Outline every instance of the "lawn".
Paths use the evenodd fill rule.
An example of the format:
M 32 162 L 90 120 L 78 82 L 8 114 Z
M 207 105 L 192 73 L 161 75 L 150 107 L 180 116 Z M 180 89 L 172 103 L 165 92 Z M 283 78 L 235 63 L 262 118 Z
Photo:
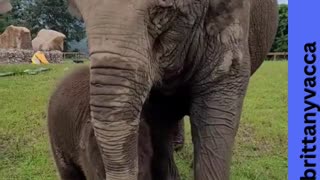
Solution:
M 46 111 L 48 98 L 54 87 L 56 82 L 67 72 L 78 65 L 69 63 L 61 65 L 46 65 L 52 70 L 35 75 L 19 75 L 7 77 L 0 77 L 0 180 L 6 180 L 10 179 L 19 180 L 54 180 L 58 179 L 51 156 L 47 137 L 46 124 Z M 265 62 L 255 75 L 252 78 L 245 101 L 240 127 L 236 142 L 232 164 L 232 180 L 252 180 L 256 179 L 261 180 L 282 180 L 287 179 L 287 62 L 281 61 L 279 62 Z M 190 165 L 192 158 L 192 148 L 190 134 L 190 125 L 186 122 L 186 144 L 183 150 L 175 155 L 176 160 L 183 180 L 187 180 L 192 179 Z M 0 73 L 4 71 L 12 71 L 17 72 L 29 68 L 35 68 L 39 65 L 0 65 Z

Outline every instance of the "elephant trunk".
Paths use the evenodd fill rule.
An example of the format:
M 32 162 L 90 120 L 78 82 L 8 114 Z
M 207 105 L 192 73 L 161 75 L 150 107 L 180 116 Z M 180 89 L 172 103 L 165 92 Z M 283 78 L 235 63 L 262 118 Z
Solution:
M 90 69 L 90 103 L 92 122 L 96 138 L 100 148 L 106 173 L 106 179 L 111 180 L 133 180 L 137 179 L 138 173 L 138 165 L 137 142 L 140 114 L 143 104 L 151 88 L 152 82 L 150 63 L 148 49 L 147 33 L 143 18 L 139 13 L 132 9 L 123 1 L 104 1 L 109 8 L 102 9 L 97 6 L 97 10 L 91 14 L 85 14 L 84 19 L 86 24 L 89 46 L 91 66 Z

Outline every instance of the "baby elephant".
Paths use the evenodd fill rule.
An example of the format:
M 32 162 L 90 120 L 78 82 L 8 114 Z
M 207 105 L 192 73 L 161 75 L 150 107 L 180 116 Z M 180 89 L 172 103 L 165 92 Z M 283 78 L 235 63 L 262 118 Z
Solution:
M 62 180 L 105 180 L 105 173 L 103 163 L 90 120 L 89 91 L 89 68 L 85 66 L 74 71 L 63 79 L 51 96 L 48 109 L 48 127 L 51 146 L 56 165 Z M 151 139 L 148 125 L 142 119 L 139 128 L 138 148 L 139 160 L 139 180 L 151 180 L 151 162 L 153 153 Z

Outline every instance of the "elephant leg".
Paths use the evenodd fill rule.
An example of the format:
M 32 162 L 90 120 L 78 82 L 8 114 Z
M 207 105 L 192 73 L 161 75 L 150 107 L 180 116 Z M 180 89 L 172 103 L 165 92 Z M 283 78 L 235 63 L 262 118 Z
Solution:
M 152 168 L 152 174 L 153 180 L 176 180 L 180 179 L 177 167 L 174 161 L 174 155 L 173 157 L 174 150 L 173 146 L 171 140 L 172 142 L 170 135 L 172 135 L 172 128 L 154 125 L 152 126 L 151 127 L 151 131 L 153 151 Z
M 61 180 L 86 180 L 86 179 L 83 173 L 80 168 L 76 166 L 73 162 L 71 162 L 64 157 L 63 154 L 58 151 L 57 152 L 57 148 L 53 147 L 53 154 L 56 164 Z
M 201 88 L 201 93 L 192 99 L 191 116 L 192 139 L 194 146 L 194 173 L 196 180 L 229 180 L 230 163 L 232 154 L 232 150 L 239 123 L 243 101 L 249 79 L 249 72 L 246 67 L 236 66 L 231 69 L 229 74 L 207 83 L 205 89 Z
M 153 89 L 150 94 L 149 98 L 145 104 L 143 109 L 143 113 L 151 129 L 152 144 L 153 150 L 152 170 L 153 180 L 176 180 L 180 179 L 177 167 L 174 161 L 174 146 L 175 142 L 183 143 L 183 122 L 181 122 L 189 109 L 190 99 L 188 99 L 188 95 L 184 95 L 183 91 L 174 94 L 168 95 L 162 93 L 161 90 Z
M 81 162 L 82 167 L 85 172 L 85 175 L 88 180 L 105 180 L 105 172 L 103 163 L 101 155 L 93 130 L 91 123 L 87 123 L 90 121 L 88 119 L 88 121 L 83 129 L 82 134 L 81 142 L 80 144 L 81 150 L 80 154 Z

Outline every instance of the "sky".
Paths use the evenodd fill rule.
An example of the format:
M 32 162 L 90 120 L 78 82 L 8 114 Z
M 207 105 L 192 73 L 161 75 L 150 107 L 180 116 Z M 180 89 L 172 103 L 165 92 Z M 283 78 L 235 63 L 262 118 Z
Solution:
M 288 4 L 288 0 L 278 0 L 279 4 L 286 3 L 284 4 Z

